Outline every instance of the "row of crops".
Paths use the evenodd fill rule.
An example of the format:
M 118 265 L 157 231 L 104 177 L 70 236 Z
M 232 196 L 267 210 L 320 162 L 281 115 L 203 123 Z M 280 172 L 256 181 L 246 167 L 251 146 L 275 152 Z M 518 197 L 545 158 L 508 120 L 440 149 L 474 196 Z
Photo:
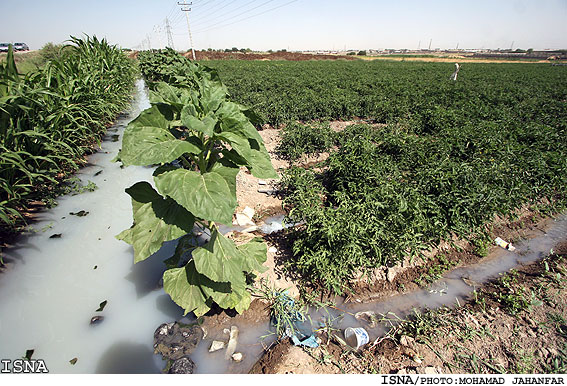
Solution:
M 442 239 L 451 239 L 453 234 L 483 243 L 495 214 L 506 216 L 526 204 L 550 212 L 561 210 L 567 202 L 567 69 L 545 65 L 510 65 L 466 64 L 462 68 L 457 82 L 449 81 L 452 64 L 367 62 L 226 62 L 211 63 L 219 72 L 234 99 L 255 107 L 265 124 L 289 123 L 282 131 L 283 141 L 279 148 L 279 155 L 293 160 L 305 153 L 330 152 L 330 158 L 312 168 L 293 167 L 284 173 L 282 184 L 285 194 L 284 202 L 289 222 L 305 224 L 290 234 L 294 258 L 287 262 L 288 269 L 300 272 L 305 280 L 338 294 L 347 289 L 348 279 L 361 270 L 392 264 Z M 370 123 L 355 125 L 337 133 L 321 120 L 364 118 Z
M 8 53 L 6 64 L 0 64 L 0 226 L 5 227 L 15 226 L 29 201 L 43 197 L 84 162 L 83 157 L 98 142 L 110 123 L 129 104 L 136 71 L 135 65 L 120 49 L 94 37 L 71 38 L 69 45 L 61 53 L 42 68 L 22 75 L 18 73 L 12 52 Z

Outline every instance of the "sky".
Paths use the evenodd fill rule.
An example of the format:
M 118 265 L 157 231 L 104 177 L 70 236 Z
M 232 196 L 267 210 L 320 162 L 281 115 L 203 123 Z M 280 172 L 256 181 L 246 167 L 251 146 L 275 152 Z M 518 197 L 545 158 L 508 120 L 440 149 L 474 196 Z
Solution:
M 320 0 L 185 0 L 192 3 L 188 13 L 195 49 L 248 48 L 255 50 L 324 50 L 406 48 L 413 49 L 430 47 L 444 49 L 463 48 L 518 49 L 567 49 L 567 0 L 423 0 L 354 0 L 350 1 Z M 174 0 L 96 0 L 90 1 L 68 0 L 0 0 L 2 16 L 0 20 L 0 42 L 25 42 L 34 50 L 49 42 L 62 43 L 71 36 L 94 35 L 125 48 L 162 48 L 168 43 L 165 19 L 170 22 L 174 48 L 182 51 L 191 47 L 185 14 Z

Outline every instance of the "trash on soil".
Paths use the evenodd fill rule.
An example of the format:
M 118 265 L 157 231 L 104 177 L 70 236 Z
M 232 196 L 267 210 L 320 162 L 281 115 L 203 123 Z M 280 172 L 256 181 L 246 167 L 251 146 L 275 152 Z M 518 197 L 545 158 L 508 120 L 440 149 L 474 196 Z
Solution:
M 242 213 L 236 213 L 236 225 L 241 226 L 253 226 L 255 225 L 248 216 Z
M 209 349 L 209 352 L 214 352 L 222 349 L 225 347 L 225 343 L 221 341 L 218 341 L 214 340 L 214 342 L 213 340 Z
M 247 205 L 241 213 L 245 215 L 251 220 L 252 220 L 255 214 L 255 210 L 249 207 Z
M 496 237 L 496 239 L 494 241 L 496 245 L 501 247 L 510 251 L 514 251 L 516 249 L 512 244 L 505 241 L 499 237 Z
M 273 246 L 269 248 L 268 251 L 268 252 L 273 253 L 277 253 L 277 248 Z
M 313 332 L 312 328 L 306 329 L 303 323 L 306 319 L 301 310 L 297 308 L 294 299 L 289 296 L 287 290 L 285 290 L 277 293 L 276 301 L 280 303 L 280 307 L 285 315 L 273 318 L 272 322 L 277 325 L 282 325 L 282 319 L 286 329 L 278 329 L 278 338 L 290 337 L 295 346 L 303 346 L 315 348 L 319 346 L 320 341 Z
M 254 225 L 254 226 L 249 227 L 243 230 L 242 233 L 249 233 L 259 230 L 259 227 Z
M 360 327 L 356 328 L 348 327 L 344 333 L 346 343 L 351 347 L 357 350 L 364 345 L 369 342 L 369 337 L 368 333 L 365 329 Z
M 231 326 L 230 331 L 230 336 L 226 351 L 225 358 L 226 360 L 230 359 L 236 348 L 238 339 L 238 335 L 239 331 L 237 326 Z
M 232 356 L 232 360 L 236 361 L 234 362 L 238 362 L 242 361 L 243 357 L 243 354 L 241 353 L 234 353 Z
M 320 341 L 315 335 L 312 335 L 307 338 L 300 341 L 295 334 L 291 338 L 295 346 L 303 346 L 313 348 L 319 347 Z

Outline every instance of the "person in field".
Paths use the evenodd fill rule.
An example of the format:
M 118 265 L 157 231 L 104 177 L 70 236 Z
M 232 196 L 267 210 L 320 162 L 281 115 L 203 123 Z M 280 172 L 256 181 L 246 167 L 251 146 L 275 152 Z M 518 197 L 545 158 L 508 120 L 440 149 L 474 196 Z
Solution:
M 455 63 L 456 70 L 454 72 L 451 76 L 450 79 L 454 81 L 458 80 L 457 79 L 457 77 L 460 67 L 461 66 L 457 63 Z

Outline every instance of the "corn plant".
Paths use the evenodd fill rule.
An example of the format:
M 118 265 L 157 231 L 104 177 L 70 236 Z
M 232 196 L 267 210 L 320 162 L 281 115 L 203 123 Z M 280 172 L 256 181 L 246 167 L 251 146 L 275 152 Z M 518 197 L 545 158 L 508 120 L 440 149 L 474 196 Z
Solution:
M 19 211 L 24 210 L 28 201 L 45 197 L 60 182 L 63 175 L 67 175 L 79 167 L 83 157 L 100 138 L 114 117 L 129 104 L 135 74 L 133 63 L 116 47 L 109 45 L 105 40 L 88 37 L 81 39 L 72 37 L 63 54 L 54 58 L 41 69 L 22 75 L 18 73 L 11 50 L 8 54 L 6 64 L 0 64 L 0 226 L 14 226 L 17 222 Z
M 174 78 L 175 85 L 159 82 L 153 84 L 150 100 L 152 105 L 129 124 L 123 136 L 122 148 L 117 158 L 125 165 L 160 165 L 153 174 L 155 187 L 146 182 L 139 182 L 126 190 L 132 199 L 134 223 L 131 228 L 120 233 L 117 238 L 133 245 L 135 263 L 144 260 L 160 249 L 164 242 L 180 238 L 175 254 L 166 263 L 172 267 L 163 274 L 164 289 L 179 306 L 198 316 L 205 314 L 214 302 L 223 308 L 233 308 L 240 312 L 248 308 L 252 297 L 246 289 L 246 272 L 263 271 L 262 264 L 266 259 L 266 246 L 259 237 L 239 247 L 219 232 L 217 223 L 231 224 L 236 205 L 236 176 L 241 166 L 245 166 L 257 178 L 277 177 L 260 136 L 247 117 L 251 113 L 241 106 L 228 100 L 226 88 L 215 73 L 204 67 L 186 61 L 176 62 L 175 69 L 166 68 L 164 72 L 180 72 L 185 75 Z M 207 232 L 211 238 L 205 245 L 199 246 L 192 233 L 195 227 Z M 188 258 L 189 262 L 182 267 L 177 266 Z

